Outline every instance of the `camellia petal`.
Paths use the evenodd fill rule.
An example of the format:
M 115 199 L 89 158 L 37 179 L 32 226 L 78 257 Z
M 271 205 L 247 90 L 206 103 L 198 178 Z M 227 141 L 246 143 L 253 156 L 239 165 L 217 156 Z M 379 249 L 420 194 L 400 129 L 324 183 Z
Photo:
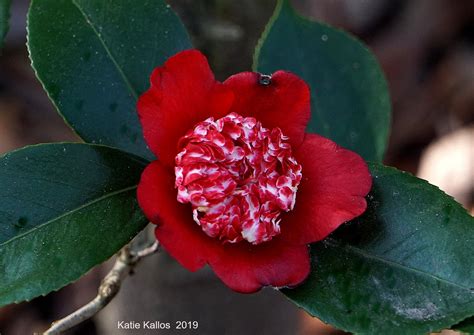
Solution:
M 234 98 L 233 93 L 216 80 L 204 55 L 195 49 L 181 52 L 167 60 L 164 66 L 156 68 L 151 75 L 151 88 L 138 99 L 137 107 L 145 138 L 147 143 L 152 151 L 163 163 L 172 166 L 177 152 L 177 145 L 179 138 L 200 121 L 212 116 L 217 118 L 227 114 Z
M 294 150 L 302 143 L 306 127 L 310 117 L 310 91 L 308 86 L 305 82 L 295 75 L 291 73 L 283 71 L 277 71 L 270 78 L 263 78 L 269 80 L 262 85 L 262 79 L 260 74 L 251 72 L 240 73 L 232 76 L 224 82 L 225 86 L 231 88 L 235 95 L 235 98 L 230 111 L 245 116 L 251 116 L 262 122 L 263 126 L 267 128 L 272 128 L 279 127 L 288 138 Z
M 286 214 L 282 221 L 282 237 L 292 243 L 298 244 L 315 242 L 323 239 L 345 222 L 351 220 L 364 212 L 367 206 L 365 198 L 371 188 L 372 181 L 367 165 L 360 156 L 349 150 L 340 147 L 333 141 L 315 134 L 306 134 L 304 142 L 295 153 L 295 157 L 303 167 L 303 177 L 298 192 L 294 210 Z
M 252 293 L 258 291 L 262 286 L 285 287 L 292 287 L 296 286 L 304 281 L 310 272 L 310 266 L 309 249 L 307 245 L 294 246 L 287 243 L 281 239 L 276 238 L 265 244 L 254 246 L 224 245 L 220 248 L 216 248 L 210 259 L 210 265 L 218 277 L 228 286 L 237 292 L 246 293 Z
M 207 251 L 209 243 L 213 243 L 215 241 L 203 233 L 201 229 L 195 224 L 192 218 L 190 206 L 179 203 L 176 199 L 176 191 L 174 187 L 174 176 L 161 162 L 155 161 L 148 166 L 143 173 L 138 187 L 137 194 L 138 201 L 147 218 L 152 222 L 158 225 L 155 232 L 158 240 L 165 250 L 186 268 L 191 271 L 196 271 L 207 263 Z

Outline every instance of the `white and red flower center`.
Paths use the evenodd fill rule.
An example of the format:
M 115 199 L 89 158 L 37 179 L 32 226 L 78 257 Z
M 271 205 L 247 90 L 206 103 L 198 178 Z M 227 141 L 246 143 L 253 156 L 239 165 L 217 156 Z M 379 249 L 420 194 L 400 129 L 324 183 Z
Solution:
M 264 128 L 255 118 L 239 116 L 236 112 L 219 119 L 209 118 L 199 123 L 180 140 L 179 145 L 182 149 L 175 159 L 175 185 L 178 190 L 177 198 L 179 202 L 192 204 L 194 220 L 207 235 L 227 242 L 234 243 L 245 240 L 253 244 L 258 244 L 270 240 L 280 232 L 280 216 L 282 211 L 287 212 L 294 208 L 297 189 L 302 177 L 302 168 L 292 155 L 291 146 L 279 128 L 270 129 Z

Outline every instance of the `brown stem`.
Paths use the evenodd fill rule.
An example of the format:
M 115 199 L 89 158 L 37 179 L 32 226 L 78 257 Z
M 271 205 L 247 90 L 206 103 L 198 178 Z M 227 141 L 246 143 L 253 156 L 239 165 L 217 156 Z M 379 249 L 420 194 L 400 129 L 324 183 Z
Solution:
M 130 273 L 141 259 L 156 252 L 159 246 L 158 242 L 155 241 L 152 245 L 143 249 L 135 251 L 131 250 L 129 246 L 124 247 L 119 253 L 113 267 L 102 281 L 96 297 L 91 301 L 76 311 L 65 317 L 52 323 L 51 327 L 44 332 L 45 335 L 61 334 L 63 332 L 70 329 L 93 316 L 109 304 L 119 291 L 123 281 Z

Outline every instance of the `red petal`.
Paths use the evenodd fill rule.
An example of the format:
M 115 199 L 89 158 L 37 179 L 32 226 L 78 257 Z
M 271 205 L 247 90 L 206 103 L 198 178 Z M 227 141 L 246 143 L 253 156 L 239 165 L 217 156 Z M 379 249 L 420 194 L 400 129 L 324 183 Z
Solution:
M 156 68 L 151 75 L 151 88 L 139 98 L 137 106 L 146 141 L 153 153 L 157 155 L 161 161 L 168 165 L 174 165 L 174 159 L 177 152 L 177 145 L 179 138 L 183 136 L 197 123 L 211 116 L 218 118 L 227 114 L 233 101 L 233 94 L 220 83 L 216 81 L 205 56 L 196 50 L 187 50 L 179 53 L 167 60 L 164 66 Z
M 246 293 L 254 292 L 267 285 L 279 287 L 299 285 L 311 271 L 307 245 L 296 246 L 290 245 L 278 238 L 266 243 L 256 246 L 243 242 L 236 244 L 223 244 L 216 239 L 208 237 L 192 219 L 191 207 L 177 202 L 174 186 L 174 177 L 167 168 L 157 160 L 148 166 L 142 175 L 138 190 L 138 200 L 141 207 L 150 221 L 157 224 L 156 233 L 157 238 L 164 249 L 187 269 L 191 271 L 196 271 L 208 262 L 216 274 L 231 288 L 236 291 Z
M 140 206 L 149 220 L 158 225 L 156 232 L 157 239 L 163 247 L 169 254 L 180 262 L 183 266 L 191 271 L 196 271 L 207 263 L 207 243 L 211 243 L 214 241 L 203 233 L 201 229 L 192 219 L 192 211 L 190 206 L 179 203 L 176 199 L 177 192 L 174 188 L 174 177 L 170 171 L 159 161 L 154 161 L 146 168 L 141 177 L 137 192 L 138 201 Z
M 306 134 L 304 142 L 295 153 L 295 158 L 302 166 L 303 178 L 299 187 L 294 210 L 286 214 L 281 223 L 282 238 L 293 243 L 298 244 L 315 242 L 323 239 L 342 224 L 362 214 L 367 207 L 365 197 L 371 189 L 372 180 L 367 165 L 361 157 L 353 152 L 342 148 L 330 140 L 315 134 Z
M 272 241 L 256 246 L 252 246 L 243 241 L 237 245 L 228 245 L 215 248 L 215 252 L 209 262 L 218 277 L 228 286 L 237 292 L 246 293 L 252 293 L 258 291 L 262 286 L 287 287 L 295 286 L 301 283 L 308 275 L 310 271 L 310 260 L 308 246 L 304 245 L 298 246 L 291 246 L 287 242 L 275 237 Z
M 277 71 L 272 76 L 271 83 L 266 86 L 259 83 L 260 74 L 249 72 L 240 73 L 230 77 L 223 84 L 232 89 L 235 95 L 235 100 L 230 111 L 245 116 L 252 116 L 262 123 L 263 126 L 270 129 L 278 127 L 284 132 L 282 133 L 290 138 L 290 142 L 293 148 L 297 148 L 303 141 L 305 129 L 310 117 L 310 93 L 308 85 L 298 77 L 291 73 L 282 71 Z

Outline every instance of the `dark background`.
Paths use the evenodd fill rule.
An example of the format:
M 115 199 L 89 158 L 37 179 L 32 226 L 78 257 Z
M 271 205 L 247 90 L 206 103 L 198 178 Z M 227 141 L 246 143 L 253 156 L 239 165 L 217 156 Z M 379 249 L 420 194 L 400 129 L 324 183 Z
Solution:
M 376 54 L 388 79 L 393 108 L 392 132 L 385 163 L 416 174 L 439 186 L 472 211 L 474 184 L 474 0 L 294 0 L 294 5 L 303 14 L 348 30 L 366 42 Z M 70 334 L 117 334 L 116 320 L 160 320 L 168 323 L 177 320 L 198 320 L 200 324 L 199 334 L 334 334 L 338 332 L 301 312 L 273 289 L 252 296 L 235 294 L 222 286 L 207 269 L 190 275 L 164 254 L 148 259 L 138 267 L 137 274 L 127 280 L 118 298 L 94 319 L 72 330 Z M 0 60 L 0 153 L 34 143 L 78 140 L 55 112 L 30 67 L 25 44 L 25 18 L 29 0 L 13 0 L 10 30 Z M 194 45 L 207 55 L 218 79 L 222 80 L 234 73 L 251 69 L 253 50 L 274 8 L 275 0 L 173 0 L 169 2 L 183 20 L 193 39 Z M 55 293 L 24 303 L 0 309 L 0 333 L 5 334 L 27 334 L 44 330 L 50 322 L 65 315 L 93 298 L 100 281 L 110 264 L 106 264 L 92 271 L 76 283 Z

